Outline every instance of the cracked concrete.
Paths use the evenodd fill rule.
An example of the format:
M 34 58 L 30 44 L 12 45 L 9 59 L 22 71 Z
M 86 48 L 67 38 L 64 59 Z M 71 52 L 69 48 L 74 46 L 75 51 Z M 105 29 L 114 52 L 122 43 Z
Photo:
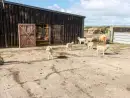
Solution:
M 67 59 L 65 58 L 60 59 L 60 58 L 52 60 L 46 60 L 46 55 L 45 50 L 34 50 L 28 51 L 26 48 L 26 51 L 20 51 L 14 52 L 4 51 L 2 55 L 4 57 L 5 61 L 6 62 L 4 66 L 0 66 L 0 98 L 129 98 L 130 96 L 130 70 L 129 66 L 130 54 L 130 49 L 121 50 L 119 54 L 106 55 L 105 57 L 96 57 L 95 54 L 95 50 L 86 50 L 86 48 L 84 45 L 80 45 L 81 49 L 76 49 L 71 51 L 67 53 L 63 53 L 67 56 Z M 60 49 L 58 50 L 57 49 L 54 51 L 61 51 Z

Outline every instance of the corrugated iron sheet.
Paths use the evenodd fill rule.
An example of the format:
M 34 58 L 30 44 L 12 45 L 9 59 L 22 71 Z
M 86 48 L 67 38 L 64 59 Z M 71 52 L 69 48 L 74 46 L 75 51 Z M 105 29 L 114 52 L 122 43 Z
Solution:
M 113 39 L 114 43 L 130 44 L 130 32 L 114 32 L 114 41 Z

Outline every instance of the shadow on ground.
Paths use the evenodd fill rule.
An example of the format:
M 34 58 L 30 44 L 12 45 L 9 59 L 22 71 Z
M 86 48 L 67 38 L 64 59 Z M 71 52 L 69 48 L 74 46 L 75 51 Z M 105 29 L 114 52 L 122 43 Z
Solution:
M 37 62 L 50 61 L 47 59 L 42 59 L 38 60 L 28 61 L 6 61 L 5 60 L 4 65 L 17 64 L 32 64 Z M 65 56 L 59 56 L 55 58 L 53 59 L 67 59 L 69 57 Z

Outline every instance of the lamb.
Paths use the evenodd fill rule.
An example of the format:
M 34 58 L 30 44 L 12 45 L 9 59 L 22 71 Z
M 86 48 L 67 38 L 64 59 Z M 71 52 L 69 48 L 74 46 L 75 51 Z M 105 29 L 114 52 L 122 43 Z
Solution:
M 88 42 L 88 49 L 93 49 L 93 47 L 94 43 L 92 42 Z
M 104 56 L 104 52 L 111 46 L 107 45 L 103 46 L 101 45 L 97 45 L 97 55 L 98 55 L 100 50 L 101 51 L 103 52 L 103 56 Z
M 50 58 L 53 59 L 53 54 L 52 56 L 53 50 L 51 46 L 47 46 L 46 51 L 48 55 L 48 60 L 50 60 Z
M 69 43 L 67 43 L 66 46 L 66 52 L 68 50 L 72 50 L 72 45 L 75 43 L 73 42 Z
M 102 34 L 104 35 L 99 36 L 99 42 L 102 42 L 106 44 L 107 39 L 106 35 Z
M 83 42 L 85 44 L 86 39 L 84 38 L 77 37 L 78 40 L 80 44 Z
M 92 42 L 93 38 L 94 37 L 90 38 L 86 38 L 86 39 L 88 42 Z

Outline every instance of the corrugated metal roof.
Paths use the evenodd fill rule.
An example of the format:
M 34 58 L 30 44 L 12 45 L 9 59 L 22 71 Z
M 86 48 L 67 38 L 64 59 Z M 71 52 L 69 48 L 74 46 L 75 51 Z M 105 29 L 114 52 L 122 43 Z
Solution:
M 21 6 L 32 8 L 40 10 L 44 10 L 50 12 L 61 13 L 62 14 L 69 15 L 76 16 L 80 17 L 85 18 L 85 16 L 74 14 L 63 12 L 52 10 L 44 8 L 37 7 L 29 5 L 17 3 L 9 1 L 5 1 L 5 3 L 8 3 Z

